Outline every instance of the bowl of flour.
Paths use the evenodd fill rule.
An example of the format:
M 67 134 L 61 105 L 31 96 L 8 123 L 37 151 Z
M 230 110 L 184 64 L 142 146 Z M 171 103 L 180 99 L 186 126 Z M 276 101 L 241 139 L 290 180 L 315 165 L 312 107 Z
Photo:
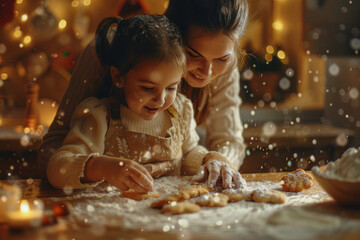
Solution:
M 320 168 L 316 166 L 311 169 L 316 179 L 324 190 L 340 204 L 350 206 L 360 206 L 360 148 L 348 148 L 343 154 L 341 158 L 335 161 L 328 164 L 325 170 L 320 170 Z

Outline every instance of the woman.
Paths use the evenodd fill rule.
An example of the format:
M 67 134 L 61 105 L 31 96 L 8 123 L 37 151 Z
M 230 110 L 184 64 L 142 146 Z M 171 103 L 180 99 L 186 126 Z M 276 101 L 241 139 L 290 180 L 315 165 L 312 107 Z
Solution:
M 239 39 L 243 34 L 248 14 L 247 0 L 170 0 L 169 5 L 165 15 L 178 26 L 186 45 L 187 62 L 187 70 L 180 90 L 193 102 L 196 121 L 206 129 L 206 138 L 205 145 L 209 150 L 221 152 L 230 164 L 231 170 L 223 164 L 224 160 L 219 158 L 219 165 L 211 161 L 203 166 L 205 174 L 209 174 L 209 181 L 216 181 L 223 176 L 223 180 L 235 174 L 243 162 L 245 147 L 242 135 L 243 130 L 240 119 L 239 107 L 241 102 L 239 95 L 239 73 L 237 67 L 237 50 Z M 71 115 L 78 104 L 83 100 L 91 96 L 101 97 L 111 84 L 105 76 L 106 70 L 102 68 L 96 59 L 93 41 L 86 48 L 78 60 L 77 66 L 61 102 L 56 116 L 43 140 L 39 153 L 39 168 L 43 176 L 49 158 L 60 146 L 69 129 Z M 153 176 L 158 176 L 160 167 L 155 164 L 147 166 Z M 198 169 L 204 162 L 197 162 L 193 169 Z M 189 171 L 184 174 L 193 175 L 197 173 Z

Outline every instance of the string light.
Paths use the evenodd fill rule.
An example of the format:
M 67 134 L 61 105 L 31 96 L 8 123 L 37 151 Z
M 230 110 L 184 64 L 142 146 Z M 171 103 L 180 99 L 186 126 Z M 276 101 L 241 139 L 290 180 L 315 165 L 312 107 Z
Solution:
M 283 50 L 279 50 L 277 53 L 278 58 L 281 59 L 285 59 L 286 55 L 284 51 Z
M 6 73 L 1 73 L 0 78 L 2 80 L 7 80 L 8 78 L 8 74 Z
M 83 3 L 84 6 L 89 6 L 91 4 L 91 0 L 84 0 Z
M 27 14 L 23 14 L 21 17 L 21 21 L 24 22 L 26 22 L 28 19 L 28 15 Z
M 75 8 L 79 6 L 80 4 L 78 0 L 74 0 L 71 2 L 71 6 Z
M 274 47 L 270 45 L 269 44 L 266 48 L 267 53 L 272 54 L 274 53 Z
M 67 23 L 67 21 L 63 19 L 59 21 L 58 28 L 60 29 L 64 29 L 66 27 Z
M 284 27 L 283 22 L 282 22 L 278 20 L 278 21 L 273 22 L 272 26 L 275 30 L 279 31 L 283 30 Z
M 23 40 L 23 43 L 26 45 L 30 44 L 32 40 L 32 39 L 30 35 L 26 35 Z
M 20 38 L 22 36 L 22 32 L 20 28 L 20 26 L 16 26 L 18 27 L 15 27 L 13 34 L 14 37 L 16 38 Z

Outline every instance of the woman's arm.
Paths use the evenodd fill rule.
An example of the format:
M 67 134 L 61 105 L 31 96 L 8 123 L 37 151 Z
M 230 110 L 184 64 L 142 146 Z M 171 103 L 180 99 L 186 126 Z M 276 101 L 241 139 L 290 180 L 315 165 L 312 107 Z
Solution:
M 195 129 L 196 127 L 196 123 L 194 117 L 192 102 L 183 95 L 182 94 L 178 94 L 177 98 L 174 105 L 178 110 L 180 114 L 184 121 L 184 126 L 181 126 L 181 130 L 183 133 L 184 138 L 184 142 L 182 148 L 184 156 L 182 163 L 182 174 L 187 175 L 196 175 L 203 164 L 204 157 L 208 154 L 208 150 L 204 147 L 199 144 L 199 137 Z
M 240 108 L 241 100 L 239 95 L 240 89 L 240 81 L 238 69 L 236 68 L 229 74 L 216 80 L 211 86 L 212 95 L 209 115 L 208 116 L 205 122 L 206 134 L 205 146 L 211 151 L 216 151 L 224 155 L 234 168 L 238 170 L 243 163 L 246 146 L 242 135 L 243 131 L 243 128 L 240 117 Z
M 96 96 L 97 92 L 101 85 L 105 75 L 105 70 L 100 65 L 97 60 L 94 45 L 94 41 L 91 41 L 86 47 L 78 60 L 77 65 L 64 95 L 59 106 L 57 113 L 46 135 L 44 136 L 43 141 L 40 147 L 38 161 L 38 167 L 39 173 L 42 177 L 46 177 L 46 170 L 49 159 L 62 144 L 66 135 L 70 128 L 70 120 L 74 110 L 83 100 L 91 96 Z

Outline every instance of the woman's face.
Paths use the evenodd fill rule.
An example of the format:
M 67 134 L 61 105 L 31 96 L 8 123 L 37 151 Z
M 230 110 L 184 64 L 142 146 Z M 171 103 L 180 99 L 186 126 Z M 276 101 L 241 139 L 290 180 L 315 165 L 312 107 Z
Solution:
M 231 38 L 225 34 L 220 32 L 218 33 L 213 33 L 199 27 L 193 26 L 189 30 L 186 40 L 187 70 L 184 77 L 188 84 L 196 88 L 201 88 L 205 86 L 220 75 L 225 72 L 236 56 L 235 53 L 235 44 Z
M 124 92 L 125 100 L 129 109 L 145 120 L 151 120 L 156 117 L 158 113 L 167 109 L 174 102 L 176 95 L 177 87 L 181 80 L 182 73 L 183 73 L 181 69 L 176 69 L 172 64 L 164 62 L 160 63 L 149 61 L 143 61 L 131 69 L 124 77 L 120 77 L 118 87 L 123 88 Z

